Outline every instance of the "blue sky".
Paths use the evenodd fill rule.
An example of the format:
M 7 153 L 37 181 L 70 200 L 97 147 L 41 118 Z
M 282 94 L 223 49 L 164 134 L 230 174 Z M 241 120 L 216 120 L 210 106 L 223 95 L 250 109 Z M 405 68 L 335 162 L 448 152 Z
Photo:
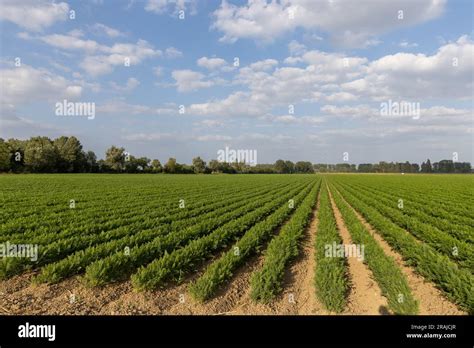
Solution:
M 248 1 L 187 0 L 95 1 L 1 0 L 1 101 L 0 138 L 75 135 L 81 139 L 85 149 L 94 150 L 100 158 L 111 144 L 124 146 L 131 154 L 166 160 L 169 156 L 188 163 L 197 155 L 209 160 L 217 157 L 217 151 L 226 147 L 257 150 L 259 163 L 273 162 L 279 158 L 334 163 L 343 162 L 343 154 L 347 152 L 351 163 L 386 161 L 415 161 L 449 159 L 457 152 L 459 161 L 473 161 L 473 74 L 472 1 L 414 0 L 385 1 L 315 0 Z M 64 100 L 95 103 L 96 117 L 57 117 L 54 105 Z M 419 115 L 408 113 L 381 115 L 381 104 L 390 102 L 419 105 Z M 180 106 L 184 106 L 185 112 L 179 113 Z M 233 66 L 237 57 L 240 65 Z

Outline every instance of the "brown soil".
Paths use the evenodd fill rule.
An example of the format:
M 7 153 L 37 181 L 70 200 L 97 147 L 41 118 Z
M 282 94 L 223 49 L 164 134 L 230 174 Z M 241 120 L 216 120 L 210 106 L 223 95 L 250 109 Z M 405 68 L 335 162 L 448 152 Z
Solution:
M 212 300 L 202 304 L 193 300 L 187 290 L 188 285 L 202 274 L 207 266 L 216 258 L 208 261 L 180 284 L 172 284 L 165 288 L 150 292 L 135 292 L 130 281 L 112 284 L 99 288 L 90 288 L 83 285 L 80 275 L 73 277 L 56 284 L 31 284 L 31 280 L 38 272 L 31 272 L 0 282 L 0 314 L 36 314 L 83 315 L 94 314 L 113 315 L 124 314 L 128 315 L 155 314 L 165 315 L 188 314 L 325 314 L 321 306 L 317 301 L 314 292 L 313 278 L 314 272 L 314 238 L 317 222 L 313 214 L 313 218 L 303 240 L 300 255 L 293 263 L 286 275 L 284 291 L 272 305 L 256 304 L 250 298 L 250 276 L 263 264 L 263 255 L 254 256 L 245 266 L 237 270 L 232 280 L 223 287 Z M 294 304 L 288 300 L 291 294 L 294 299 Z
M 353 257 L 347 257 L 351 288 L 348 299 L 348 305 L 343 314 L 362 314 L 366 315 L 389 314 L 387 299 L 383 296 L 380 288 L 374 279 L 371 271 L 363 262 Z M 350 233 L 345 225 L 341 214 L 336 206 L 330 191 L 329 195 L 332 207 L 335 215 L 336 223 L 344 245 L 348 245 L 353 243 L 351 238 Z
M 419 314 L 424 315 L 462 315 L 467 313 L 460 310 L 452 303 L 445 298 L 440 290 L 435 287 L 434 284 L 426 280 L 421 276 L 415 272 L 413 268 L 407 266 L 404 261 L 402 256 L 397 252 L 393 250 L 390 246 L 370 224 L 352 207 L 351 208 L 358 218 L 382 248 L 386 254 L 392 257 L 405 275 L 409 286 L 414 296 L 418 301 L 420 310 Z
M 264 256 L 259 254 L 250 259 L 245 266 L 238 269 L 233 277 L 217 294 L 213 299 L 203 304 L 195 302 L 190 296 L 187 290 L 189 283 L 198 278 L 215 258 L 210 260 L 196 270 L 180 284 L 171 284 L 165 288 L 149 292 L 135 292 L 130 281 L 112 284 L 101 288 L 89 288 L 83 285 L 79 275 L 56 284 L 49 285 L 45 284 L 35 285 L 30 283 L 31 279 L 37 272 L 31 272 L 0 282 L 0 314 L 27 314 L 92 315 L 96 314 L 111 315 L 138 315 L 142 314 L 163 315 L 196 314 L 217 315 L 251 314 L 274 315 L 279 314 L 312 315 L 331 314 L 324 309 L 317 299 L 314 286 L 315 257 L 314 246 L 318 223 L 314 213 L 300 245 L 300 254 L 291 264 L 285 276 L 283 292 L 274 302 L 268 305 L 256 303 L 250 299 L 250 279 L 252 274 L 262 266 Z M 348 307 L 343 314 L 387 314 L 387 303 L 367 266 L 354 258 L 348 258 L 351 291 L 349 295 Z M 372 233 L 387 254 L 393 256 L 407 277 L 414 295 L 420 302 L 420 314 L 465 314 L 442 296 L 441 292 L 414 272 L 410 267 L 405 266 L 400 255 L 394 252 L 382 238 L 358 215 L 361 220 Z M 344 244 L 352 244 L 349 233 L 331 197 L 337 223 Z

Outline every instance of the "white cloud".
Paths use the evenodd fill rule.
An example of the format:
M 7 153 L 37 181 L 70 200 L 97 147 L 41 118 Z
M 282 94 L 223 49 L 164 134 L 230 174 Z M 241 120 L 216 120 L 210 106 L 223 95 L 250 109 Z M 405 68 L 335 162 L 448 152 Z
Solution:
M 368 64 L 366 73 L 361 81 L 355 80 L 350 84 L 342 85 L 343 89 L 349 92 L 356 91 L 370 96 L 376 100 L 391 98 L 409 98 L 417 100 L 428 98 L 471 98 L 473 85 L 472 76 L 474 69 L 474 62 L 472 58 L 474 50 L 474 42 L 467 36 L 462 36 L 455 42 L 440 47 L 434 55 L 428 56 L 424 54 L 399 53 L 385 56 Z
M 418 47 L 418 44 L 416 43 L 411 43 L 405 40 L 402 40 L 399 44 L 400 47 L 405 48 L 413 48 Z
M 216 127 L 222 127 L 225 125 L 223 121 L 212 119 L 205 119 L 200 121 L 196 124 L 199 126 L 202 126 L 211 128 Z
M 146 40 L 138 40 L 136 44 L 117 43 L 112 46 L 101 46 L 100 50 L 106 54 L 87 56 L 84 59 L 80 64 L 80 67 L 86 71 L 89 75 L 96 76 L 112 72 L 115 66 L 126 66 L 126 62 L 129 62 L 130 66 L 139 64 L 146 59 L 162 55 L 161 50 L 155 50 Z
M 68 80 L 61 76 L 50 72 L 45 69 L 37 69 L 24 64 L 20 67 L 16 67 L 8 69 L 4 69 L 0 70 L 2 87 L 1 100 L 2 104 L 27 104 L 36 101 L 46 100 L 51 101 L 57 101 L 63 98 L 72 99 L 76 99 L 80 97 L 83 89 L 80 85 Z
M 168 47 L 170 48 L 166 48 L 165 52 L 165 56 L 168 58 L 179 58 L 183 56 L 183 53 L 177 49 L 173 47 Z
M 250 93 L 238 91 L 223 99 L 219 100 L 212 100 L 205 103 L 199 103 L 191 104 L 187 109 L 187 113 L 194 115 L 202 115 L 229 116 L 262 116 L 267 107 L 265 104 L 259 102 L 258 97 L 254 97 Z
M 112 88 L 120 92 L 128 92 L 132 91 L 137 87 L 141 84 L 140 83 L 138 79 L 131 77 L 133 78 L 128 78 L 128 79 L 124 86 L 122 86 L 112 81 L 110 84 L 111 84 Z
M 206 142 L 207 141 L 228 141 L 232 140 L 232 138 L 231 136 L 221 135 L 200 135 L 202 136 L 197 136 L 196 139 L 198 141 Z
M 271 70 L 278 65 L 278 61 L 274 59 L 267 59 L 259 61 L 253 63 L 249 65 L 249 68 L 253 70 L 254 71 L 266 71 Z
M 227 63 L 224 59 L 220 58 L 212 58 L 202 57 L 197 60 L 197 65 L 201 67 L 203 67 L 209 70 L 214 70 L 222 67 L 226 65 Z
M 92 26 L 92 30 L 97 33 L 101 34 L 105 34 L 107 36 L 111 38 L 115 38 L 125 36 L 125 34 L 117 29 L 115 29 L 101 23 L 97 23 Z
M 93 40 L 85 40 L 81 39 L 77 33 L 69 33 L 68 35 L 58 34 L 47 35 L 40 37 L 40 40 L 51 46 L 67 50 L 76 50 L 89 52 L 92 53 L 104 47 L 99 44 Z
M 45 0 L 25 0 L 21 1 L 15 0 L 2 0 L 1 4 L 0 19 L 9 21 L 14 23 L 21 27 L 31 31 L 41 31 L 45 28 L 50 26 L 57 22 L 64 21 L 68 18 L 69 9 L 69 5 L 64 2 L 57 3 Z
M 295 40 L 292 40 L 288 45 L 288 47 L 289 51 L 292 56 L 299 56 L 305 53 L 307 50 L 306 46 L 303 44 L 302 44 Z
M 73 31 L 65 35 L 61 34 L 55 34 L 36 37 L 40 40 L 51 46 L 70 51 L 78 51 L 86 55 L 79 66 L 92 76 L 96 76 L 112 72 L 116 66 L 126 66 L 127 62 L 131 66 L 139 64 L 146 59 L 163 55 L 162 50 L 157 50 L 149 43 L 145 40 L 140 39 L 135 43 L 116 43 L 110 46 L 99 43 L 93 40 L 86 40 L 81 38 L 82 34 L 80 31 Z M 178 51 L 173 48 L 168 54 L 172 55 L 176 55 Z M 26 38 L 31 39 L 32 37 L 22 35 L 22 38 Z
M 196 14 L 197 2 L 196 0 L 148 0 L 145 6 L 145 10 L 151 12 L 158 14 L 169 13 L 176 15 L 182 10 L 186 13 L 190 13 L 192 15 Z
M 302 28 L 309 31 L 322 30 L 330 33 L 333 41 L 337 44 L 352 47 L 365 47 L 369 45 L 377 44 L 376 36 L 395 29 L 420 23 L 437 17 L 444 11 L 445 0 L 420 0 L 379 1 L 371 2 L 370 11 L 367 11 L 367 6 L 363 6 L 356 1 L 320 0 L 284 0 L 267 2 L 266 0 L 249 0 L 246 5 L 236 6 L 223 1 L 221 5 L 214 13 L 214 22 L 211 27 L 224 33 L 220 40 L 226 42 L 234 42 L 239 39 L 247 38 L 270 42 L 282 35 L 297 28 Z M 403 19 L 399 19 L 399 10 L 403 11 Z
M 183 92 L 194 91 L 203 88 L 207 88 L 213 86 L 214 83 L 211 81 L 204 81 L 205 76 L 201 73 L 190 70 L 174 70 L 172 73 L 172 78 L 176 81 L 176 85 L 178 92 Z

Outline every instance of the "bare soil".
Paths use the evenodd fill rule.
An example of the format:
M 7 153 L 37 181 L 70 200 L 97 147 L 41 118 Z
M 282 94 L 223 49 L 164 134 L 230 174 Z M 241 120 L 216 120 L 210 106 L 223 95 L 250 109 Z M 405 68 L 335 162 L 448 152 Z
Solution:
M 413 295 L 419 303 L 420 315 L 463 315 L 468 314 L 461 310 L 454 304 L 445 298 L 442 292 L 431 282 L 426 280 L 421 276 L 411 267 L 407 266 L 403 258 L 398 252 L 394 251 L 391 247 L 371 225 L 352 207 L 351 208 L 358 218 L 382 248 L 386 254 L 392 257 L 405 275 L 409 286 L 412 291 Z
M 373 277 L 373 275 L 368 266 L 359 259 L 352 257 L 347 258 L 349 268 L 350 290 L 347 309 L 343 312 L 346 314 L 361 314 L 366 315 L 389 314 L 387 299 L 382 295 L 382 291 Z M 353 244 L 350 233 L 345 225 L 341 214 L 334 202 L 331 192 L 329 191 L 330 200 L 335 215 L 336 223 L 344 245 Z

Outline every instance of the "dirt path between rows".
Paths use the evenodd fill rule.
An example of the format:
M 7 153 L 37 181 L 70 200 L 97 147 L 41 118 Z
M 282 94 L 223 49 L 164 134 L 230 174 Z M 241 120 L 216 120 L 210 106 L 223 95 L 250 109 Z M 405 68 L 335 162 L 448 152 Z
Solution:
M 350 292 L 348 298 L 348 304 L 343 314 L 357 314 L 366 315 L 389 314 L 387 299 L 383 296 L 380 288 L 374 279 L 371 271 L 363 262 L 354 257 L 347 258 L 349 268 L 350 288 Z M 335 203 L 331 192 L 328 187 L 330 199 L 336 221 L 337 227 L 340 233 L 344 245 L 353 244 L 350 234 L 343 220 L 342 216 Z
M 371 225 L 349 204 L 348 204 L 353 211 L 364 226 L 371 234 L 381 247 L 386 254 L 394 258 L 395 261 L 407 278 L 408 284 L 414 296 L 418 301 L 420 310 L 419 314 L 424 315 L 464 315 L 468 313 L 462 311 L 454 304 L 445 298 L 440 290 L 436 288 L 434 284 L 426 280 L 421 276 L 415 272 L 413 268 L 406 266 L 402 256 L 398 252 L 394 251 L 391 247 Z M 342 199 L 347 203 L 342 195 L 341 194 Z
M 314 282 L 315 268 L 315 235 L 317 231 L 318 222 L 316 213 L 319 208 L 319 198 L 316 206 L 312 213 L 311 220 L 300 242 L 299 248 L 299 254 L 297 258 L 291 261 L 290 267 L 286 271 L 282 285 L 283 289 L 282 293 L 270 304 L 255 303 L 250 297 L 250 281 L 251 271 L 244 282 L 246 288 L 245 293 L 236 304 L 230 314 L 249 314 L 272 315 L 280 314 L 283 315 L 316 315 L 329 314 L 323 307 L 316 297 Z M 258 262 L 259 265 L 263 263 L 263 259 Z

